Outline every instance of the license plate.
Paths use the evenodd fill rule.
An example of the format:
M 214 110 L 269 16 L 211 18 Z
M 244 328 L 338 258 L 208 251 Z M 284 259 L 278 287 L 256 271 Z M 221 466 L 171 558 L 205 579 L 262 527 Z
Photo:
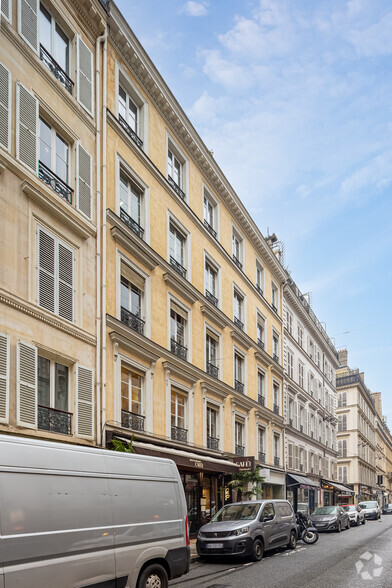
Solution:
M 206 545 L 206 549 L 223 549 L 224 546 L 223 543 L 207 543 Z

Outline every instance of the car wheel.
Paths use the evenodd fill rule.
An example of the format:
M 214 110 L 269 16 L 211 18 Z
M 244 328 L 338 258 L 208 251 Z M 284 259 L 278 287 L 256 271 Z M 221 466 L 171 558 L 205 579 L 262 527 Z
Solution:
M 293 531 L 291 531 L 289 543 L 287 544 L 287 548 L 290 549 L 295 549 L 297 544 L 297 540 L 296 533 Z
M 137 588 L 168 588 L 168 576 L 166 570 L 159 564 L 151 564 L 144 569 L 140 576 L 137 584 Z
M 259 561 L 262 559 L 264 550 L 263 544 L 261 540 L 260 539 L 256 539 L 253 543 L 252 552 L 252 561 Z
M 341 526 L 341 521 L 338 521 L 337 526 L 336 532 L 340 533 L 342 529 Z
M 365 517 L 362 521 L 362 525 L 365 525 L 366 521 Z

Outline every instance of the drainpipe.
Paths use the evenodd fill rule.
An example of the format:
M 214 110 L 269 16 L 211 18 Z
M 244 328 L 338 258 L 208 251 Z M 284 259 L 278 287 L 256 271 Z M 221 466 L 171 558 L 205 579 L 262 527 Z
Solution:
M 106 218 L 106 211 L 107 205 L 106 201 L 107 167 L 107 125 L 106 121 L 107 99 L 107 44 L 108 32 L 107 28 L 103 46 L 102 79 L 102 208 L 102 226 L 101 233 L 102 245 L 101 249 L 102 259 L 101 306 L 101 370 L 101 399 L 102 397 L 101 412 L 102 434 L 101 445 L 105 446 L 106 403 L 106 301 L 106 233 L 107 229 Z
M 101 376 L 101 367 L 100 363 L 101 359 L 101 260 L 101 195 L 101 148 L 100 93 L 100 46 L 102 42 L 106 42 L 107 36 L 107 29 L 103 34 L 96 39 L 95 61 L 96 65 L 95 77 L 96 99 L 95 111 L 96 113 L 96 225 L 97 229 L 96 246 L 96 350 L 96 425 L 97 445 L 100 446 L 102 442 L 101 437 L 102 426 L 101 423 L 101 385 L 102 381 Z

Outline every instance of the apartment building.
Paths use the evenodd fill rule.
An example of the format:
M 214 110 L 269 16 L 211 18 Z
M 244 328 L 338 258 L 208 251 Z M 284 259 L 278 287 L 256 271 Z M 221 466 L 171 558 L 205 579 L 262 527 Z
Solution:
M 335 504 L 337 494 L 351 491 L 337 483 L 336 407 L 335 371 L 338 366 L 338 354 L 322 325 L 311 308 L 308 295 L 303 295 L 292 279 L 288 278 L 283 289 L 283 310 L 284 324 L 283 339 L 284 385 L 285 449 L 285 463 L 287 470 L 287 496 L 297 509 L 297 503 L 307 504 L 311 512 L 319 505 Z
M 340 366 L 336 374 L 336 385 L 338 397 L 337 417 L 338 421 L 338 481 L 346 484 L 354 490 L 356 499 L 361 500 L 377 499 L 376 455 L 377 445 L 376 435 L 377 415 L 374 400 L 364 381 L 364 374 L 357 369 L 350 369 L 348 365 L 348 350 L 340 350 L 339 355 Z
M 376 411 L 376 461 L 376 478 L 377 496 L 379 504 L 383 506 L 392 502 L 392 464 L 391 460 L 392 454 L 392 437 L 382 412 L 382 402 L 381 393 L 377 392 L 372 394 Z
M 0 238 L 2 255 L 0 281 L 0 431 L 16 434 L 71 442 L 95 444 L 97 431 L 95 381 L 96 367 L 96 262 L 97 210 L 95 173 L 96 123 L 94 72 L 96 39 L 105 29 L 106 14 L 100 5 L 75 2 L 10 0 L 1 2 L 0 86 L 0 162 L 1 222 Z

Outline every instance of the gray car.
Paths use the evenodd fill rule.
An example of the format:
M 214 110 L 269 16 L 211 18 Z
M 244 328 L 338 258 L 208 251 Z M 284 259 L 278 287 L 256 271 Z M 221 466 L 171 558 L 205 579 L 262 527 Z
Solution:
M 372 519 L 376 520 L 381 518 L 381 509 L 377 501 L 363 501 L 358 504 L 358 505 L 364 512 L 366 520 L 367 519 Z
M 382 514 L 392 514 L 392 503 L 389 503 L 384 506 L 382 510 Z
M 319 507 L 311 514 L 311 520 L 315 528 L 319 531 L 327 531 L 334 530 L 340 533 L 342 529 L 348 529 L 350 526 L 350 519 L 348 513 L 339 506 L 325 506 L 323 507 Z
M 200 529 L 197 539 L 197 550 L 200 557 L 222 556 L 227 555 L 241 557 L 250 557 L 255 561 L 261 561 L 264 551 L 283 546 L 292 549 L 296 548 L 297 538 L 296 520 L 291 504 L 285 500 L 260 500 L 234 503 L 225 505 L 210 521 Z

